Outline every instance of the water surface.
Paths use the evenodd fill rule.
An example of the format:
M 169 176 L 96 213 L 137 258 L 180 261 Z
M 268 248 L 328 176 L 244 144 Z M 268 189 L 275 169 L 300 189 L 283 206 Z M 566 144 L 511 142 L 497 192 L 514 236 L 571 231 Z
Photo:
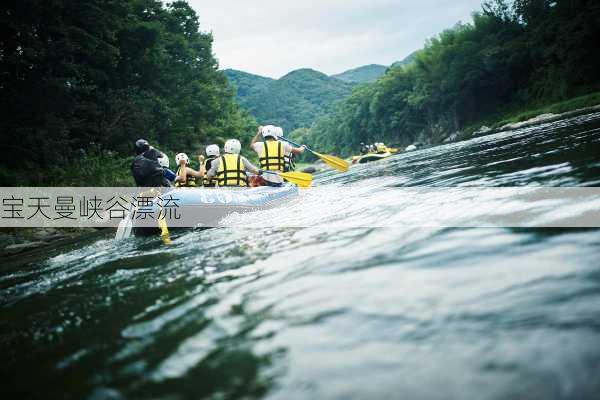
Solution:
M 393 156 L 383 161 L 353 167 L 349 173 L 326 172 L 315 178 L 319 191 L 303 191 L 300 197 L 270 211 L 228 217 L 229 227 L 206 230 L 186 230 L 175 235 L 172 246 L 164 246 L 157 238 L 133 238 L 116 243 L 109 235 L 27 256 L 6 258 L 0 270 L 0 336 L 2 391 L 14 398 L 120 399 L 125 398 L 271 398 L 280 399 L 313 398 L 507 399 L 522 398 L 559 399 L 597 398 L 600 386 L 600 231 L 596 229 L 555 229 L 375 227 L 383 217 L 426 218 L 427 209 L 406 208 L 406 199 L 382 200 L 377 189 L 393 187 L 600 186 L 600 113 Z M 297 228 L 272 228 L 268 222 L 278 218 L 297 219 Z M 576 204 L 556 204 L 556 214 L 577 212 Z M 356 220 L 355 227 L 336 226 L 335 221 Z

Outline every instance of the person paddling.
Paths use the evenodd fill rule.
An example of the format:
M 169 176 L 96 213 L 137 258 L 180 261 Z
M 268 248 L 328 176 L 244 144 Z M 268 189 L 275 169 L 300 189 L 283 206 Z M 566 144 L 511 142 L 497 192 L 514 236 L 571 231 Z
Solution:
M 241 145 L 238 139 L 230 139 L 225 142 L 224 149 L 225 154 L 213 160 L 207 174 L 209 180 L 215 178 L 218 186 L 223 186 L 244 187 L 248 186 L 247 172 L 255 174 L 259 174 L 259 169 L 251 163 L 244 157 L 240 155 Z
M 200 167 L 200 171 L 197 171 L 189 167 L 189 159 L 186 153 L 178 153 L 176 156 L 176 161 L 178 165 L 177 176 L 177 180 L 175 184 L 176 187 L 196 187 L 196 178 L 202 178 L 204 175 L 204 167 L 202 164 Z
M 278 136 L 278 129 L 272 125 L 268 125 L 260 128 L 251 142 L 250 147 L 256 152 L 259 157 L 260 169 L 267 171 L 273 171 L 286 172 L 286 167 L 285 154 L 300 154 L 304 152 L 305 146 L 298 147 L 294 147 L 288 143 L 277 140 Z M 259 136 L 263 137 L 264 141 L 259 141 Z M 283 132 L 281 129 L 281 136 Z
M 284 146 L 284 172 L 295 171 L 295 154 L 303 152 L 305 148 L 304 146 L 296 148 L 291 145 L 287 145 L 289 146 Z M 275 127 L 275 131 L 278 142 L 282 136 L 283 137 L 283 127 Z M 294 149 L 297 149 L 297 153 L 294 153 Z
M 387 152 L 387 148 L 384 143 L 380 142 L 379 143 L 375 143 L 375 147 L 377 155 L 378 154 L 382 154 Z

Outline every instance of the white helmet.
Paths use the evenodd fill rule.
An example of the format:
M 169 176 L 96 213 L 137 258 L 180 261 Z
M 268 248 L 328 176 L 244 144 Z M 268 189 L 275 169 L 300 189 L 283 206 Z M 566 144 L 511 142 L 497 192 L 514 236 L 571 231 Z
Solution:
M 165 153 L 161 153 L 161 157 L 158 158 L 158 161 L 162 168 L 169 168 L 169 160 L 168 156 Z
M 207 156 L 218 156 L 220 155 L 220 151 L 219 146 L 215 144 L 210 144 L 212 145 L 208 145 L 205 150 Z
M 187 155 L 188 154 L 182 153 L 178 153 L 176 156 L 176 162 L 179 166 L 180 161 L 183 160 L 185 161 L 185 164 L 187 164 L 189 163 L 189 159 Z
M 226 141 L 224 145 L 224 149 L 225 153 L 234 154 L 239 154 L 241 149 L 241 145 L 238 139 L 230 139 Z
M 282 127 L 275 127 L 275 133 L 277 138 L 278 138 L 283 136 L 283 131 Z
M 277 138 L 276 127 L 275 127 L 272 125 L 268 125 L 263 127 L 261 132 L 263 137 L 265 138 L 270 137 Z

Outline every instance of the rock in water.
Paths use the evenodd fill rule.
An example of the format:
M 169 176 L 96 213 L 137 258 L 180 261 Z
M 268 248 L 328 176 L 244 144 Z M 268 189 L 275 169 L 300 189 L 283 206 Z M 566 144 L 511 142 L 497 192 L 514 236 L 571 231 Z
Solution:
M 459 132 L 455 132 L 453 133 L 443 140 L 443 143 L 449 143 L 454 141 L 458 138 L 459 134 Z
M 88 396 L 88 400 L 122 400 L 126 398 L 118 391 L 114 389 L 105 387 L 98 387 Z
M 486 134 L 492 131 L 492 130 L 490 127 L 483 125 L 477 131 L 473 132 L 472 136 L 476 136 Z

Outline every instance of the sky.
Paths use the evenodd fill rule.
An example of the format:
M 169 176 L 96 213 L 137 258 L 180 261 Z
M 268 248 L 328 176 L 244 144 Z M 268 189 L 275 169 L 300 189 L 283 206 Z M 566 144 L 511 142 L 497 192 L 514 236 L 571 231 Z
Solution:
M 379 64 L 388 65 L 402 59 L 413 51 L 422 48 L 426 40 L 461 21 L 470 22 L 472 12 L 480 9 L 481 0 L 261 0 L 187 0 L 199 15 L 201 31 L 214 33 L 213 49 L 221 69 L 231 68 L 277 79 L 293 70 L 301 68 L 311 68 L 330 75 L 367 64 Z

